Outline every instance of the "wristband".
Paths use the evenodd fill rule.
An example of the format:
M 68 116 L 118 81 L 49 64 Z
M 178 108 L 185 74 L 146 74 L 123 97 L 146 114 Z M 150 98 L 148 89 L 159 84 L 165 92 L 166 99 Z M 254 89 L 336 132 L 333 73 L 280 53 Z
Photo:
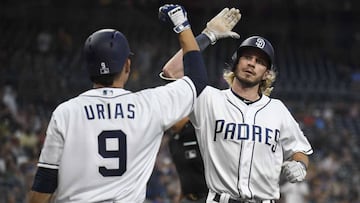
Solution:
M 190 28 L 190 23 L 187 21 L 185 21 L 185 22 L 173 28 L 173 30 L 177 33 L 179 33 L 185 30 Z
M 196 39 L 197 43 L 200 49 L 200 51 L 203 51 L 204 50 L 210 45 L 211 41 L 210 39 L 206 34 L 202 33 L 200 34 L 196 37 Z
M 207 29 L 205 29 L 202 33 L 206 35 L 210 40 L 212 45 L 214 45 L 216 42 L 217 41 L 216 36 L 215 34 Z

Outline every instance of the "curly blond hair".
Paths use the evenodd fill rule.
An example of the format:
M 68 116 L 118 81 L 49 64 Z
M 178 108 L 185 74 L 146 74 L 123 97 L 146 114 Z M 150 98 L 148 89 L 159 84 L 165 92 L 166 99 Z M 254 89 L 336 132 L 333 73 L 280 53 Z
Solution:
M 274 70 L 270 70 L 265 80 L 263 80 L 260 84 L 259 89 L 259 93 L 261 93 L 269 97 L 274 87 L 270 86 L 275 82 L 276 78 L 276 73 Z M 234 72 L 233 72 L 229 70 L 225 70 L 223 74 L 223 77 L 229 86 L 230 86 L 230 88 L 233 83 L 235 76 Z

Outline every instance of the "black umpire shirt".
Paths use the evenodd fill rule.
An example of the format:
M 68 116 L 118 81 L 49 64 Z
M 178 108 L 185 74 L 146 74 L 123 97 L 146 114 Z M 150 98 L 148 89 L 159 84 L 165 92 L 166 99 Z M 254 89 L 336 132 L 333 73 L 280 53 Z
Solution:
M 170 136 L 169 147 L 172 158 L 176 166 L 177 171 L 180 179 L 182 192 L 186 197 L 189 194 L 201 194 L 201 196 L 208 193 L 208 190 L 204 176 L 204 166 L 198 146 L 194 128 L 189 121 L 183 128 L 180 132 L 172 136 Z

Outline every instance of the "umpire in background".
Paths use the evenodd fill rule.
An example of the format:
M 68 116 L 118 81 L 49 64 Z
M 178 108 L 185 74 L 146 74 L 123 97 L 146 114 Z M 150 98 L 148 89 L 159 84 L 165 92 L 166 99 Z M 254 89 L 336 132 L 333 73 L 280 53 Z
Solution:
M 205 203 L 208 191 L 205 180 L 204 175 L 204 166 L 202 158 L 198 146 L 194 128 L 188 118 L 183 119 L 171 128 L 171 134 L 169 144 L 169 148 L 172 158 L 177 170 L 181 185 L 181 203 Z

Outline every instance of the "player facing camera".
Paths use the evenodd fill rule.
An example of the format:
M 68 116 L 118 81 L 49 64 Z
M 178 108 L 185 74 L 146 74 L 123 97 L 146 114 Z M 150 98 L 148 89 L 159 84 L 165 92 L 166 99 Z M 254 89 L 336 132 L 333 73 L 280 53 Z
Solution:
M 314 152 L 306 137 L 284 103 L 278 99 L 270 97 L 272 86 L 276 76 L 274 68 L 274 50 L 270 42 L 261 36 L 253 36 L 244 40 L 235 52 L 229 65 L 223 76 L 230 88 L 221 89 L 208 85 L 195 101 L 194 108 L 189 117 L 190 121 L 194 127 L 197 140 L 204 164 L 204 169 L 207 186 L 209 190 L 206 200 L 207 203 L 240 202 L 250 202 L 273 203 L 280 198 L 279 185 L 281 174 L 285 177 L 287 181 L 294 183 L 304 181 L 306 176 L 306 172 L 309 162 L 308 156 Z M 163 68 L 165 77 L 182 76 L 181 52 L 177 52 Z M 225 18 L 226 21 L 233 18 Z
M 231 57 L 231 61 L 227 64 L 229 69 L 225 70 L 223 77 L 230 87 L 235 82 L 241 81 L 242 84 L 250 87 L 255 85 L 259 85 L 258 93 L 261 95 L 262 94 L 269 96 L 273 90 L 272 86 L 276 79 L 276 71 L 274 63 L 275 59 L 274 49 L 272 45 L 268 40 L 263 37 L 259 36 L 252 36 L 245 39 L 240 45 Z M 257 64 L 266 67 L 266 72 L 264 76 L 255 80 L 250 81 L 246 79 L 248 77 L 237 74 L 239 68 L 238 65 L 242 57 L 248 62 L 250 67 L 255 67 Z M 245 72 L 253 73 L 251 68 Z M 251 62 L 254 56 L 254 62 Z M 238 80 L 233 80 L 236 78 Z
M 240 57 L 243 55 L 246 50 L 254 50 L 261 51 L 258 53 L 261 53 L 262 57 L 266 59 L 268 69 L 273 69 L 274 65 L 273 66 L 275 59 L 274 53 L 274 49 L 271 43 L 266 39 L 260 36 L 251 36 L 244 40 L 237 49 L 234 53 L 231 58 L 231 62 L 230 63 L 232 70 L 234 69 L 238 62 Z

